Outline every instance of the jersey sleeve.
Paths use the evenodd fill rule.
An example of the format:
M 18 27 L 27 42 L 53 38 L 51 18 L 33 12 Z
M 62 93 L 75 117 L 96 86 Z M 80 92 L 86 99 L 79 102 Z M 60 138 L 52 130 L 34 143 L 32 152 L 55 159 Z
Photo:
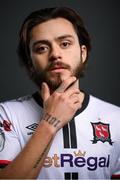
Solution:
M 115 144 L 117 144 L 115 148 L 114 149 L 115 152 L 113 153 L 117 155 L 116 161 L 114 167 L 113 166 L 114 170 L 114 171 L 112 175 L 111 179 L 120 179 L 120 138 L 117 143 Z M 113 162 L 115 158 L 113 156 L 112 158 L 114 158 L 113 160 Z
M 11 115 L 9 111 L 5 106 L 4 104 L 0 104 L 0 168 L 3 168 L 11 162 L 16 156 L 20 151 L 21 147 L 20 146 L 19 139 L 17 135 L 17 131 L 16 133 L 15 128 L 14 122 Z

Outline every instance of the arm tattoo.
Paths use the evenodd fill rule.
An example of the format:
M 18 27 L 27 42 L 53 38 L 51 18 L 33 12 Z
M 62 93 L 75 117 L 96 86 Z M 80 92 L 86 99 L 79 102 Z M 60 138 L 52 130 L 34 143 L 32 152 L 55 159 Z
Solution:
M 61 121 L 49 114 L 45 112 L 43 116 L 43 120 L 47 121 L 49 124 L 54 126 L 55 127 L 59 126 L 58 125 Z M 38 159 L 33 168 L 37 168 L 38 164 L 41 162 L 44 156 L 47 151 L 50 144 L 52 140 L 52 138 L 50 141 L 46 146 L 44 150 Z
M 33 168 L 37 168 L 37 167 L 42 159 L 43 159 L 45 154 L 47 151 L 50 144 L 52 140 L 52 138 L 49 143 L 48 143 L 40 156 L 33 167 Z
M 47 121 L 47 122 L 55 127 L 57 127 L 60 122 L 60 120 L 59 120 L 55 117 L 54 117 L 51 115 L 45 112 L 43 116 L 43 120 Z

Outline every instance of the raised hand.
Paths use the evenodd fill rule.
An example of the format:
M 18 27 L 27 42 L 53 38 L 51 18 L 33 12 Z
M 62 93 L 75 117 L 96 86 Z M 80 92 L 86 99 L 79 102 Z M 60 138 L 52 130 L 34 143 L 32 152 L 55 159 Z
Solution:
M 73 85 L 76 83 L 76 79 L 75 77 L 71 77 L 63 81 L 56 91 L 54 91 L 50 96 L 50 90 L 47 84 L 43 82 L 41 94 L 43 99 L 44 105 L 44 114 L 43 119 L 53 126 L 54 127 L 56 131 L 61 128 L 67 123 L 71 120 L 75 113 L 81 106 L 80 90 Z

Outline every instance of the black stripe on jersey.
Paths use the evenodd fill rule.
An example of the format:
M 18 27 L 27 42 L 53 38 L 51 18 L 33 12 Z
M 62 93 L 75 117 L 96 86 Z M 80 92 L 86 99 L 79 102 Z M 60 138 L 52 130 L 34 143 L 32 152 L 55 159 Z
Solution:
M 70 134 L 71 144 L 71 148 L 77 148 L 77 138 L 76 133 L 75 122 L 73 118 L 72 122 L 71 120 L 69 124 L 70 130 Z
M 78 173 L 72 172 L 73 173 L 69 172 L 71 173 L 68 172 L 66 173 L 64 173 L 64 179 L 67 180 L 78 180 Z
M 63 136 L 64 148 L 77 148 L 77 143 L 76 132 L 75 123 L 74 119 L 72 120 L 67 124 L 63 127 Z
M 63 128 L 63 136 L 64 148 L 70 148 L 69 134 L 69 128 L 67 123 Z

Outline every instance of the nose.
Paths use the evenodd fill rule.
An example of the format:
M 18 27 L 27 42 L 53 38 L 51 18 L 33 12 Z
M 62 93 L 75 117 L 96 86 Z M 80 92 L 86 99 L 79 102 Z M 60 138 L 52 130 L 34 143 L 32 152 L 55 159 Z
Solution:
M 49 57 L 50 61 L 59 60 L 62 58 L 62 53 L 60 48 L 59 45 L 52 45 L 50 55 L 50 59 Z

